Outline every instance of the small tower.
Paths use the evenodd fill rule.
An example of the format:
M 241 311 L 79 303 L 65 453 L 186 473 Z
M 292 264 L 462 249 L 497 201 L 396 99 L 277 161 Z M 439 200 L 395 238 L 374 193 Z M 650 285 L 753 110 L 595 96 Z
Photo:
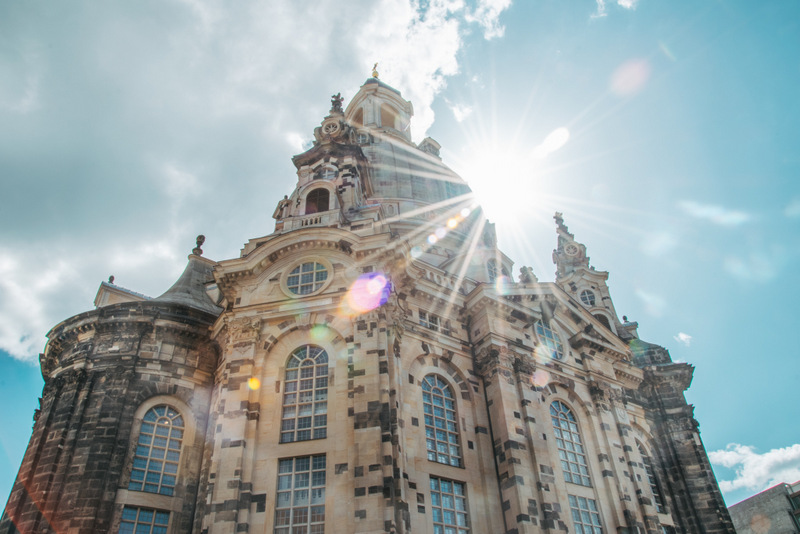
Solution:
M 612 301 L 607 283 L 609 273 L 605 271 L 597 271 L 590 264 L 585 245 L 576 241 L 573 234 L 569 232 L 568 228 L 564 223 L 563 214 L 558 212 L 553 216 L 557 226 L 558 243 L 557 247 L 553 252 L 553 260 L 556 265 L 556 283 L 592 314 L 605 328 L 622 337 L 631 336 L 629 328 L 622 328 L 623 324 L 619 320 Z

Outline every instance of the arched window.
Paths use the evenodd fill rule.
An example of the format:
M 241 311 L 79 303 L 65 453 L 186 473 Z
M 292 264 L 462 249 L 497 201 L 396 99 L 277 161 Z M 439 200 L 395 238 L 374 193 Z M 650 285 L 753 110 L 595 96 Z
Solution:
M 580 294 L 580 298 L 583 304 L 588 307 L 594 307 L 596 302 L 595 295 L 591 290 L 583 290 Z
M 184 430 L 184 421 L 179 412 L 170 406 L 166 405 L 158 405 L 147 411 L 143 419 L 134 456 L 130 480 L 128 489 L 173 496 L 177 475 Z
M 383 127 L 396 128 L 395 121 L 395 111 L 390 107 L 385 104 L 382 105 L 380 110 L 381 116 L 381 126 Z
M 321 187 L 310 191 L 306 197 L 305 215 L 329 211 L 330 192 L 325 188 Z
M 429 460 L 454 466 L 461 466 L 461 458 L 455 398 L 450 387 L 443 379 L 436 375 L 428 375 L 422 382 L 427 455 Z
M 550 407 L 550 412 L 563 473 L 566 482 L 587 486 L 591 486 L 587 460 L 577 424 L 576 418 L 570 409 L 560 401 L 554 401 Z
M 599 314 L 594 314 L 594 317 L 604 325 L 607 329 L 611 330 L 611 326 L 608 319 L 605 315 Z
M 637 446 L 640 452 L 648 481 L 653 497 L 653 503 L 658 513 L 665 513 L 665 508 L 661 490 L 654 472 L 651 460 L 641 443 L 637 442 Z
M 306 345 L 294 350 L 287 363 L 285 378 L 280 442 L 284 443 L 323 438 L 327 437 L 328 359 L 328 355 L 321 347 Z
M 488 279 L 490 283 L 494 283 L 498 276 L 498 269 L 496 260 L 490 259 L 487 263 Z
M 564 348 L 559 335 L 540 320 L 535 323 L 535 331 L 540 342 L 546 347 L 547 355 L 556 360 L 561 360 L 564 356 Z

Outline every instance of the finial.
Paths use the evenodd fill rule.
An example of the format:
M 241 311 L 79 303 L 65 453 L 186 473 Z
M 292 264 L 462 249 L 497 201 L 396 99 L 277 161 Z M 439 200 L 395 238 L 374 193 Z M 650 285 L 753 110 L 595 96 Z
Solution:
M 203 252 L 201 248 L 205 241 L 205 236 L 203 235 L 198 235 L 196 239 L 196 244 L 197 246 L 192 251 L 193 254 L 200 256 L 204 253 Z
M 331 108 L 330 113 L 343 113 L 343 106 L 342 108 L 343 98 L 341 97 L 341 93 L 337 93 L 331 97 Z
M 110 284 L 114 284 L 115 277 L 112 275 L 110 275 L 108 279 L 108 283 Z
M 372 72 L 372 77 L 376 79 L 380 78 L 377 70 L 378 63 L 376 62 L 373 67 Z

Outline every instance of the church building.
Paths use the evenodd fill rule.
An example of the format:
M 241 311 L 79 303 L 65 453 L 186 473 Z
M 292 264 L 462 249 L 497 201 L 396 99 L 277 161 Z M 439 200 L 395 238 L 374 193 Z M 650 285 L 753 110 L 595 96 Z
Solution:
M 94 309 L 66 319 L 51 329 L 40 363 L 45 384 L 30 441 L 0 524 L 0 533 L 297 534 L 372 533 L 467 534 L 602 533 L 733 533 L 733 528 L 684 392 L 692 382 L 693 366 L 672 361 L 666 349 L 639 339 L 636 323 L 617 316 L 604 272 L 591 267 L 586 246 L 574 238 L 560 213 L 555 215 L 555 282 L 540 282 L 529 267 L 514 273 L 512 260 L 498 248 L 494 225 L 487 221 L 468 185 L 441 161 L 439 143 L 428 137 L 416 145 L 409 134 L 413 105 L 373 73 L 345 108 L 339 94 L 314 134 L 313 147 L 293 158 L 298 182 L 276 206 L 274 232 L 245 242 L 239 257 L 215 261 L 203 256 L 201 235 L 180 278 L 162 295 L 153 299 L 108 282 L 101 283 Z

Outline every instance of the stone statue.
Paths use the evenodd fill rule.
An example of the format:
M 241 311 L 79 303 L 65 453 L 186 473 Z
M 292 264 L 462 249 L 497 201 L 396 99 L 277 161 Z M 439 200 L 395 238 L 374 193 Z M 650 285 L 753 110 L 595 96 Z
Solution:
M 201 248 L 205 241 L 205 236 L 203 235 L 198 235 L 196 239 L 196 246 L 192 251 L 193 254 L 200 256 L 204 253 Z
M 519 279 L 521 283 L 534 283 L 538 282 L 538 278 L 534 275 L 532 269 L 529 267 L 523 266 L 520 270 L 520 275 Z
M 331 97 L 331 108 L 330 113 L 343 113 L 343 108 L 342 104 L 344 99 L 341 97 L 341 93 L 337 93 Z

